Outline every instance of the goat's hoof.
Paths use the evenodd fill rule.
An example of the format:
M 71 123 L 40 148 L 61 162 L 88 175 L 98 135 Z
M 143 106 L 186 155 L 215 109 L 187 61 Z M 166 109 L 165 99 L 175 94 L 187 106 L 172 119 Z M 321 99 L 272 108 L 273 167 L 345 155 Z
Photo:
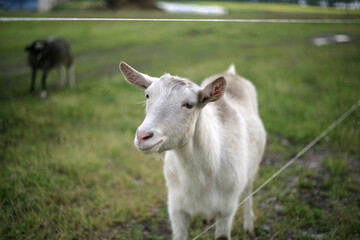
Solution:
M 207 219 L 203 219 L 202 222 L 203 222 L 203 226 L 207 225 L 208 224 L 208 220 Z
M 209 224 L 213 221 L 215 220 L 213 219 L 205 219 L 201 220 L 203 221 L 203 226 L 205 226 Z
M 254 224 L 252 220 L 246 220 L 248 221 L 244 221 L 243 226 L 244 231 L 248 233 L 253 233 L 254 231 Z
M 43 89 L 40 93 L 40 95 L 42 99 L 46 99 L 47 97 L 47 92 L 44 90 Z
M 216 240 L 230 240 L 228 237 L 224 236 L 219 236 L 221 237 L 217 237 Z

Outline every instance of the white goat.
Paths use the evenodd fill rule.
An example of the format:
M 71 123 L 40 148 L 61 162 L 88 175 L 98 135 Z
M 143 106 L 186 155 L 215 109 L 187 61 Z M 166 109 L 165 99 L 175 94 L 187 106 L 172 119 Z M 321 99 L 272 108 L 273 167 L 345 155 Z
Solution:
M 168 190 L 168 208 L 173 234 L 173 240 L 188 239 L 188 229 L 191 216 L 199 214 L 208 219 L 217 218 L 215 234 L 216 239 L 230 239 L 232 222 L 238 206 L 238 199 L 243 191 L 246 198 L 252 191 L 254 179 L 265 148 L 266 134 L 258 112 L 256 91 L 254 86 L 247 80 L 236 75 L 233 64 L 227 72 L 213 76 L 205 80 L 201 87 L 186 79 L 166 74 L 158 78 L 150 77 L 135 70 L 122 61 L 119 66 L 126 80 L 134 86 L 144 90 L 147 99 L 145 119 L 137 131 L 135 139 L 135 146 L 143 153 L 166 152 L 164 163 L 164 173 Z M 244 221 L 243 226 L 245 231 L 253 231 L 253 223 L 255 216 L 252 209 L 252 197 L 245 202 Z

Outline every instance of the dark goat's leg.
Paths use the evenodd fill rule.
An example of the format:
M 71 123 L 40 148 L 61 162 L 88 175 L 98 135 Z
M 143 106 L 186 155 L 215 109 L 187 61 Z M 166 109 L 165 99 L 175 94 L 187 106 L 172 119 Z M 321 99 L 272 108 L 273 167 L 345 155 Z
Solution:
M 36 74 L 36 70 L 37 72 L 36 68 L 32 68 L 32 76 L 31 81 L 30 92 L 34 92 L 35 88 Z

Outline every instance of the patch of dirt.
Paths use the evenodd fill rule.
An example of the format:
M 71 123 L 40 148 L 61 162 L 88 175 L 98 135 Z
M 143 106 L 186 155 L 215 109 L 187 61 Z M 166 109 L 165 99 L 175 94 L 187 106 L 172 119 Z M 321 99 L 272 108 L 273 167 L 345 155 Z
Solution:
M 117 225 L 107 231 L 107 232 L 103 233 L 100 239 L 139 239 L 148 240 L 161 238 L 165 240 L 171 239 L 171 233 L 170 224 L 167 219 L 157 220 L 149 220 L 137 221 L 134 219 L 131 221 Z
M 30 66 L 29 68 L 26 64 L 26 62 L 25 62 L 21 64 L 10 64 L 2 66 L 0 66 L 0 73 L 1 71 L 2 75 L 7 76 L 7 77 L 12 76 L 16 74 L 23 74 L 30 73 Z
M 324 159 L 330 155 L 330 152 L 328 151 L 317 151 L 312 148 L 313 149 L 309 149 L 301 158 L 300 157 L 297 161 L 300 165 L 306 169 L 313 170 L 321 168 L 321 166 L 323 162 Z

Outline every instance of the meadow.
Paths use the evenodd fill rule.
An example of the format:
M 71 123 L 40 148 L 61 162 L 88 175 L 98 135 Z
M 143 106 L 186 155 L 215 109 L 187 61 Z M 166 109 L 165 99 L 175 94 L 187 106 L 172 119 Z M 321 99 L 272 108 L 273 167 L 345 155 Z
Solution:
M 239 74 L 251 80 L 257 88 L 260 113 L 268 134 L 267 148 L 255 185 L 261 184 L 348 109 L 360 100 L 360 24 L 329 24 L 162 22 L 0 22 L 0 239 L 171 239 L 171 234 L 166 205 L 167 196 L 162 171 L 162 162 L 157 156 L 141 155 L 133 145 L 134 134 L 144 115 L 144 93 L 126 83 L 118 69 L 118 64 L 123 60 L 148 75 L 159 76 L 166 72 L 188 78 L 197 83 L 208 76 L 226 70 L 233 62 Z M 242 209 L 237 210 L 232 233 L 234 239 L 360 239 L 360 108 L 356 111 L 285 171 L 254 196 L 256 220 L 254 235 L 242 232 Z M 38 76 L 35 94 L 29 94 L 30 70 L 27 66 L 24 48 L 34 40 L 51 36 L 62 37 L 70 42 L 75 56 L 77 89 L 60 89 L 58 71 L 52 71 L 48 79 L 49 97 L 44 100 L 39 97 L 40 80 Z M 360 12 L 285 5 L 221 3 L 230 9 L 226 18 L 360 18 Z M 47 14 L 1 12 L 0 16 L 80 16 L 157 18 L 200 17 L 188 15 L 168 15 L 159 11 L 139 11 L 135 10 L 111 11 L 79 8 L 77 0 L 72 7 L 60 7 L 55 11 Z M 315 46 L 310 43 L 310 38 L 345 33 L 352 40 L 348 43 Z M 191 223 L 191 234 L 193 238 L 206 228 L 199 217 Z M 199 239 L 213 239 L 213 229 Z

